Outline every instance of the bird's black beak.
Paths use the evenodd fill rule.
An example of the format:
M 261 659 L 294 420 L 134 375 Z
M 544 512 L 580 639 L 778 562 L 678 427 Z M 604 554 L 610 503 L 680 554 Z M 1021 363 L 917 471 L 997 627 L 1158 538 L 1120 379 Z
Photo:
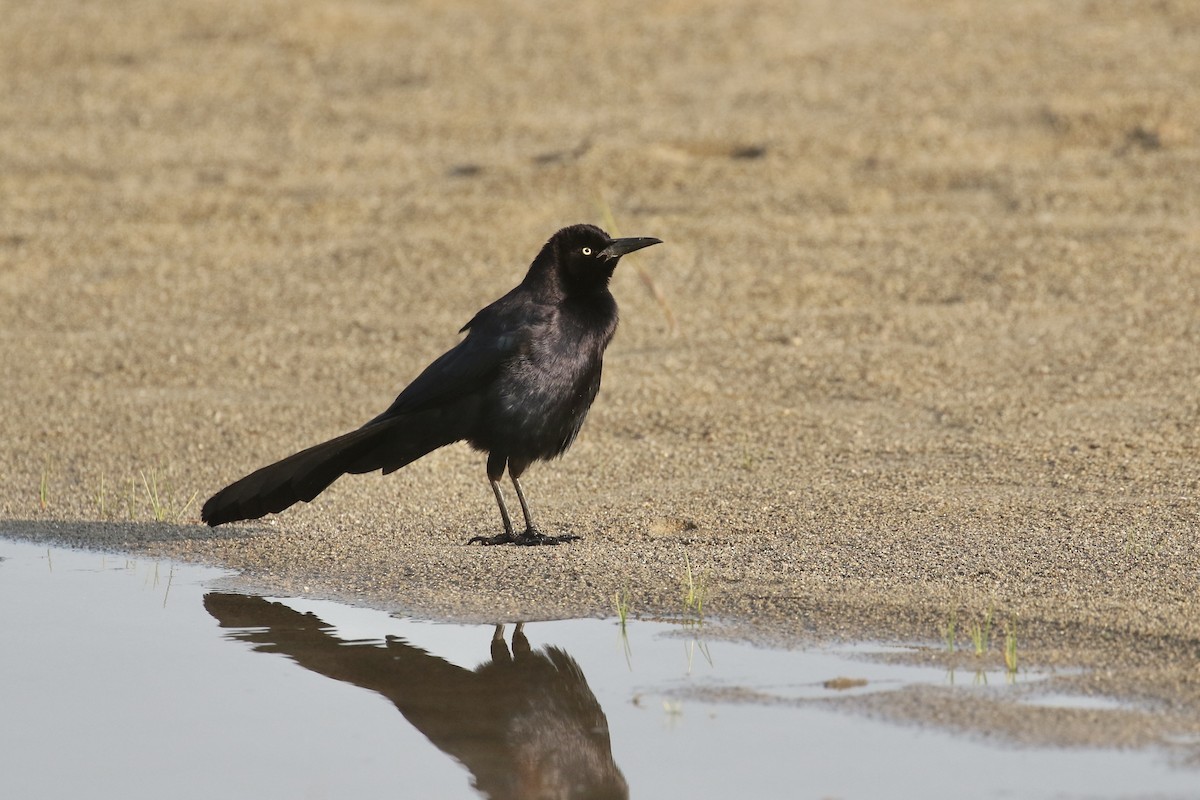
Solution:
M 617 259 L 624 255 L 649 246 L 662 243 L 660 239 L 649 237 L 630 237 L 615 239 L 597 255 L 606 259 Z

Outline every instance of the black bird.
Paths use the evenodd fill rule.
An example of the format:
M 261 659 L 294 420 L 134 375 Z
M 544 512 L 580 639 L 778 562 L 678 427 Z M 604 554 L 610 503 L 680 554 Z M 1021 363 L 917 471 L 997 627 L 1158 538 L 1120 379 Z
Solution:
M 491 642 L 491 660 L 469 671 L 390 635 L 384 642 L 343 640 L 321 618 L 263 598 L 214 592 L 204 595 L 204 607 L 235 640 L 251 643 L 257 652 L 281 654 L 313 672 L 376 692 L 394 704 L 406 719 L 434 745 L 468 769 L 477 792 L 490 800 L 544 800 L 574 798 L 593 800 L 625 800 L 629 795 L 627 782 L 613 759 L 608 721 L 576 660 L 556 646 L 533 650 L 520 623 L 515 627 L 511 653 L 503 638 L 503 626 L 496 625 Z
M 200 518 L 211 526 L 277 513 L 300 501 L 309 502 L 341 476 L 381 470 L 386 475 L 445 445 L 465 440 L 476 450 L 488 453 L 487 472 L 503 521 L 504 533 L 491 537 L 473 537 L 468 543 L 556 544 L 577 537 L 544 535 L 534 524 L 519 479 L 532 462 L 561 456 L 573 443 L 599 390 L 604 352 L 618 325 L 617 305 L 607 286 L 621 256 L 662 241 L 655 238 L 613 238 L 596 226 L 581 224 L 561 229 L 542 247 L 519 286 L 480 311 L 459 331 L 468 335 L 456 346 L 433 362 L 397 396 L 390 407 L 360 428 L 266 466 L 220 490 L 203 505 Z M 524 532 L 516 535 L 499 483 L 507 467 L 527 524 Z

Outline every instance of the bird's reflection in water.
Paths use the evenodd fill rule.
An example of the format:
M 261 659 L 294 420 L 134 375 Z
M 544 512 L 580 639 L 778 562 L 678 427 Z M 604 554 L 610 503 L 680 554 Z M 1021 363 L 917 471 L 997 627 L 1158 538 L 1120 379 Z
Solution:
M 554 646 L 534 652 L 518 623 L 513 635 L 511 653 L 503 637 L 503 626 L 497 625 L 491 643 L 491 660 L 472 671 L 457 666 L 392 636 L 384 642 L 349 642 L 335 636 L 332 627 L 317 617 L 259 597 L 213 592 L 204 597 L 205 608 L 225 628 L 232 628 L 231 638 L 256 644 L 256 651 L 284 654 L 301 666 L 326 676 L 374 691 L 389 699 L 407 720 L 440 749 L 460 762 L 472 773 L 475 789 L 491 800 L 570 798 L 627 798 L 629 793 L 623 776 L 613 760 L 606 718 L 576 661 Z

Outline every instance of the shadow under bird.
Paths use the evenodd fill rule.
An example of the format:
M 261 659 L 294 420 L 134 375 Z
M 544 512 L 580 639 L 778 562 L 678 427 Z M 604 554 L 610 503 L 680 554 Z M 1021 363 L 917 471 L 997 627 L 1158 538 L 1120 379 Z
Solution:
M 396 397 L 386 410 L 357 429 L 262 468 L 220 490 L 203 505 L 200 518 L 211 526 L 258 518 L 313 499 L 342 475 L 380 471 L 386 475 L 445 445 L 464 440 L 487 456 L 487 474 L 502 517 L 504 532 L 491 537 L 474 536 L 468 543 L 555 544 L 578 537 L 545 535 L 535 526 L 519 478 L 533 462 L 561 456 L 573 443 L 600 388 L 603 355 L 618 326 L 618 307 L 607 286 L 620 257 L 662 241 L 650 237 L 613 238 L 596 226 L 581 224 L 561 229 L 542 247 L 519 286 L 478 312 L 460 331 L 468 335 L 456 346 L 434 361 Z M 516 533 L 499 483 L 507 468 L 527 525 L 522 533 Z

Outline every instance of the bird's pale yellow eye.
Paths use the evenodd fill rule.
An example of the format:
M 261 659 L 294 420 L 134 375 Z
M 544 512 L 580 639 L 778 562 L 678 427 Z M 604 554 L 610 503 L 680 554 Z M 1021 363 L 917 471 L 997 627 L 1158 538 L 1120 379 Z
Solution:
M 584 247 L 581 251 L 583 255 L 588 256 L 592 255 L 592 248 L 588 247 Z

